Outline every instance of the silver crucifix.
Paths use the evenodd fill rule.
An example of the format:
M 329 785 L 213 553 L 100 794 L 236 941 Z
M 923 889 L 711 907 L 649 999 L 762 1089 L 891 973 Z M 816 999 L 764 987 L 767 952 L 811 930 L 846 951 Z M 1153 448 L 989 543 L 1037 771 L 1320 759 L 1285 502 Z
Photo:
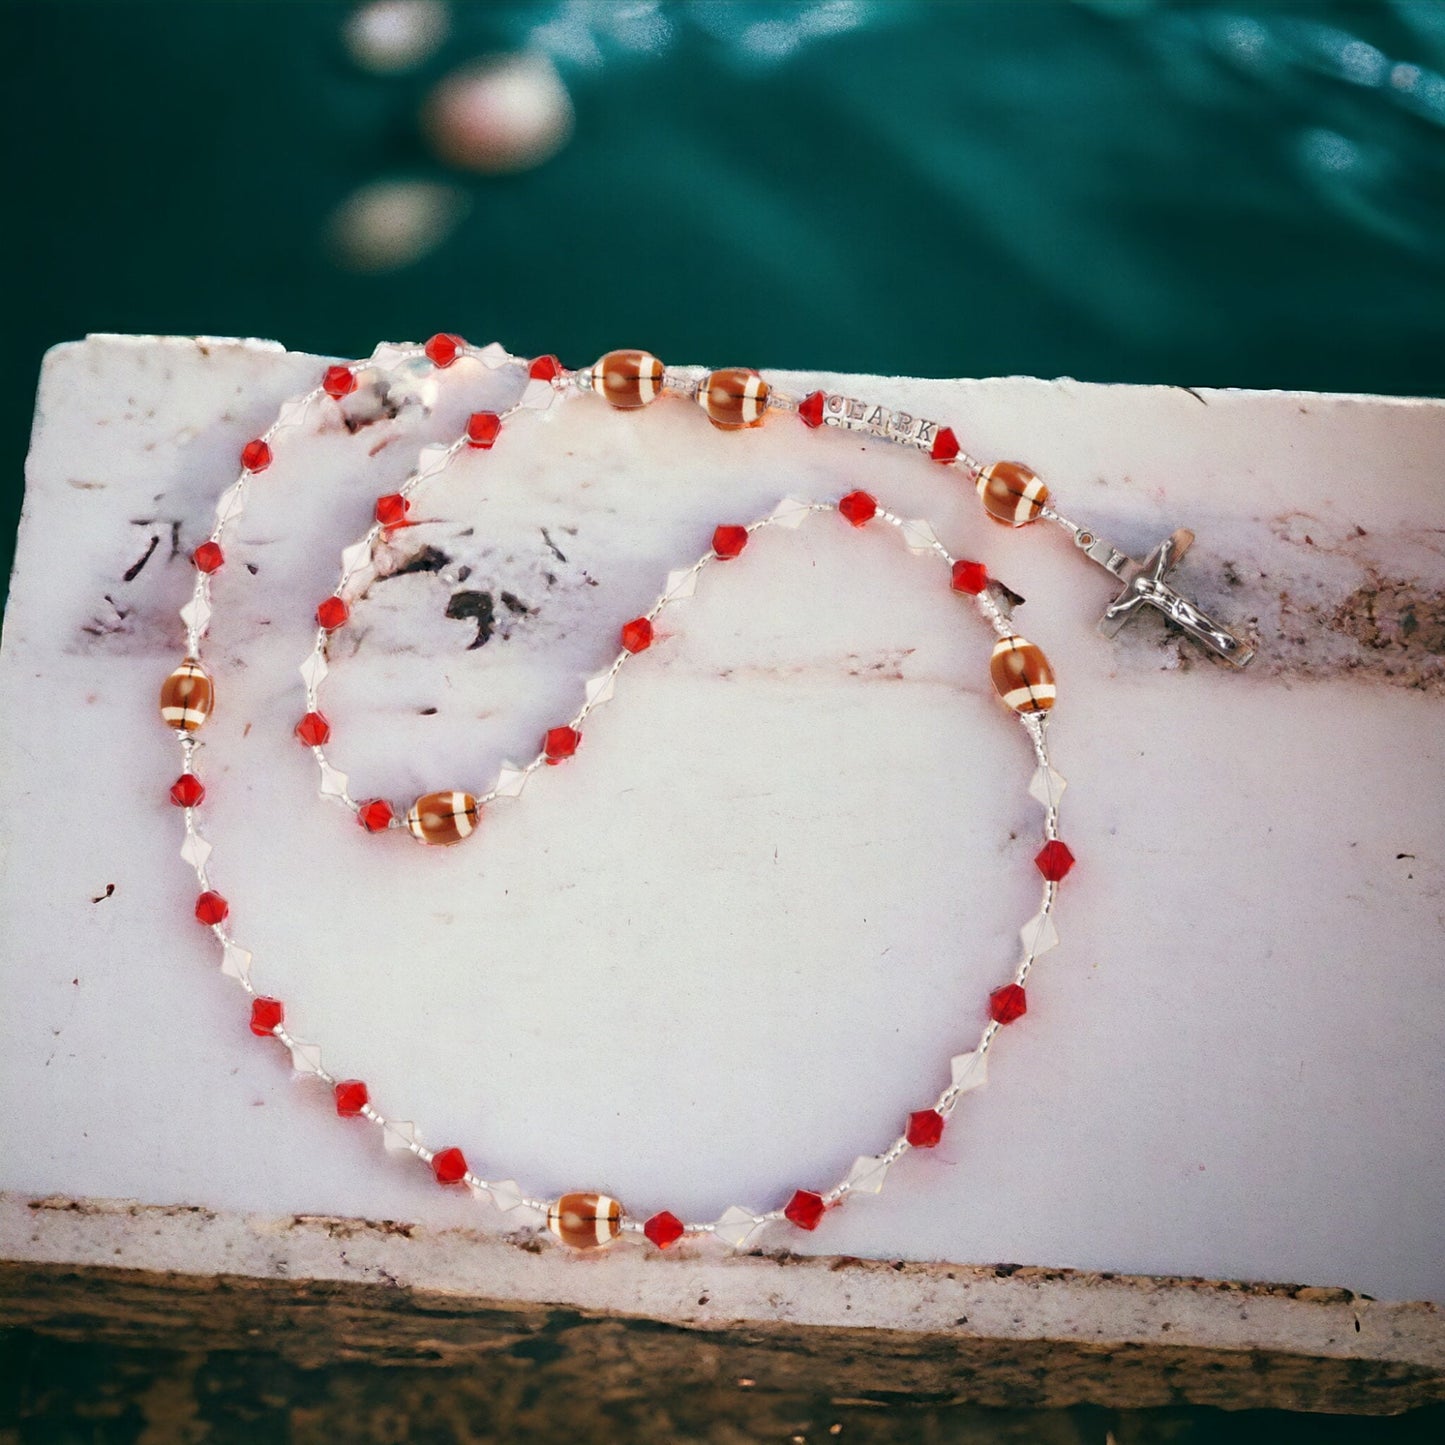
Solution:
M 1210 651 L 1239 667 L 1247 666 L 1255 652 L 1173 588 L 1165 579 L 1195 540 L 1192 532 L 1181 528 L 1162 541 L 1142 563 L 1120 552 L 1091 530 L 1081 527 L 1074 531 L 1074 542 L 1087 556 L 1126 585 L 1102 615 L 1099 626 L 1103 635 L 1113 637 L 1125 624 L 1147 608 L 1153 608 Z

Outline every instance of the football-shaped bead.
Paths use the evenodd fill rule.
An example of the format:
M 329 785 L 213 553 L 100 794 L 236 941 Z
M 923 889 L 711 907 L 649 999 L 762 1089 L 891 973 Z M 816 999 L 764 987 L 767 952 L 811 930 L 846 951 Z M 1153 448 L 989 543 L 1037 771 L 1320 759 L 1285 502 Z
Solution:
M 479 808 L 474 796 L 462 791 L 446 791 L 429 794 L 417 799 L 407 813 L 406 824 L 413 837 L 424 844 L 445 846 L 461 842 L 475 830 L 479 815 Z

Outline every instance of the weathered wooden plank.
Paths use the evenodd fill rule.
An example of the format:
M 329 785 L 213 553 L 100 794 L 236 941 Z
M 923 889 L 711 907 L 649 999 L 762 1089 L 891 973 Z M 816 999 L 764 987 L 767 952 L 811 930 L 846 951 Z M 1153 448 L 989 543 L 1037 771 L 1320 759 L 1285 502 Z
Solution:
M 669 1392 L 712 1392 L 719 1410 L 740 1391 L 869 1403 L 1146 1407 L 1180 1403 L 1388 1414 L 1445 1399 L 1445 1332 L 1433 1305 L 1374 1302 L 1345 1290 L 1098 1274 L 1000 1265 L 985 1267 L 760 1254 L 728 1260 L 622 1254 L 586 1261 L 478 1232 L 325 1217 L 253 1218 L 107 1202 L 10 1199 L 0 1201 L 6 1253 L 25 1256 L 0 1266 L 0 1323 L 59 1338 L 167 1351 L 204 1338 L 206 1352 L 266 1350 L 298 1370 L 349 1362 L 504 1373 L 524 1360 L 557 1389 L 640 1403 L 666 1379 Z

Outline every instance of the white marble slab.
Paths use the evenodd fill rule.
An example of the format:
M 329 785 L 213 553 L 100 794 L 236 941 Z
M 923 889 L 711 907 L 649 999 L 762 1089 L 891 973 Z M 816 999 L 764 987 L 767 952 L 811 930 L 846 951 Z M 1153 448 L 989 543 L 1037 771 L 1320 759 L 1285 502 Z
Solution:
M 1050 736 L 1069 781 L 1062 829 L 1080 859 L 1058 911 L 1063 943 L 1034 972 L 1028 1017 L 1001 1038 L 988 1087 L 964 1100 L 939 1150 L 904 1159 L 880 1197 L 849 1202 L 810 1236 L 780 1226 L 765 1243 L 799 1250 L 1331 1283 L 1394 1299 L 1445 1296 L 1441 692 L 1445 407 L 1422 401 L 1049 384 L 848 378 L 848 390 L 953 421 L 974 454 L 1027 459 L 1055 485 L 1062 506 L 1138 553 L 1180 523 L 1201 536 L 1184 570 L 1199 601 L 1254 628 L 1262 656 L 1244 676 L 1207 663 L 1148 622 L 1115 644 L 1092 632 L 1109 583 L 1055 538 L 987 527 L 966 492 L 921 458 L 786 424 L 724 437 L 681 404 L 627 417 L 579 402 L 460 466 L 430 493 L 408 544 L 445 551 L 446 568 L 376 585 L 327 688 L 337 758 L 359 794 L 482 785 L 576 707 L 581 677 L 611 658 L 617 629 L 723 521 L 747 520 L 788 492 L 829 496 L 863 483 L 1028 596 L 1018 623 L 1055 661 L 1063 697 Z M 1013 966 L 1012 935 L 1033 902 L 1037 815 L 1022 738 L 988 693 L 983 629 L 894 538 L 821 518 L 718 569 L 591 723 L 582 754 L 491 811 L 477 840 L 446 853 L 368 837 L 315 796 L 314 764 L 292 739 L 310 614 L 377 495 L 396 486 L 422 441 L 448 436 L 496 382 L 465 366 L 447 375 L 438 407 L 291 441 L 259 483 L 220 587 L 210 650 L 222 703 L 201 758 L 216 873 L 265 987 L 336 1072 L 364 1076 L 388 1111 L 543 1195 L 583 1186 L 697 1218 L 830 1182 L 943 1086 L 949 1055 L 976 1038 L 982 998 Z M 265 344 L 98 337 L 48 356 L 3 646 L 1 1190 L 503 1226 L 500 1217 L 392 1157 L 246 1030 L 244 1003 L 195 923 L 169 786 L 177 750 L 154 713 L 158 682 L 178 657 L 190 551 L 243 443 L 321 364 Z M 486 645 L 445 607 L 462 588 L 515 596 Z

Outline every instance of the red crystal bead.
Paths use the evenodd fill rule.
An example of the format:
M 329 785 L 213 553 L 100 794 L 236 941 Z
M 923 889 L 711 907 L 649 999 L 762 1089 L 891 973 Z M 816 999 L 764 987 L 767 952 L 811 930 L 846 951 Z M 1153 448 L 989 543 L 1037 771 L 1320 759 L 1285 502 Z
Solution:
M 375 799 L 361 804 L 357 814 L 359 825 L 369 832 L 380 832 L 388 829 L 394 816 L 392 808 L 385 800 Z
M 295 737 L 308 747 L 316 747 L 324 745 L 330 739 L 330 729 L 328 721 L 321 713 L 313 711 L 305 714 L 295 728 Z
M 1027 1012 L 1026 994 L 1023 987 L 1013 982 L 994 990 L 989 997 L 990 1014 L 994 1021 L 1002 1025 L 1011 1024 Z
M 877 503 L 875 498 L 865 491 L 856 490 L 843 496 L 837 504 L 838 511 L 853 527 L 862 527 L 877 514 Z
M 406 525 L 409 506 L 407 498 L 400 494 L 388 494 L 377 498 L 374 511 L 376 521 L 386 528 L 396 528 Z
M 242 466 L 249 472 L 259 472 L 267 468 L 272 462 L 272 450 L 264 440 L 254 439 L 246 444 L 241 453 Z
M 823 417 L 826 398 L 822 391 L 815 391 L 802 401 L 798 408 L 798 415 L 803 422 L 811 428 L 819 428 L 823 423 Z
M 470 416 L 467 423 L 466 432 L 469 446 L 479 449 L 490 449 L 494 444 L 500 432 L 502 423 L 499 415 L 491 412 L 477 412 Z
M 322 386 L 327 395 L 334 399 L 339 400 L 354 391 L 358 385 L 356 379 L 350 368 L 342 365 L 334 365 L 325 371 L 322 381 Z
M 441 1184 L 454 1184 L 462 1181 L 469 1170 L 462 1150 L 456 1147 L 450 1147 L 435 1154 L 431 1162 L 435 1177 Z
M 340 596 L 333 596 L 324 600 L 316 609 L 316 621 L 325 630 L 332 631 L 344 625 L 349 617 L 349 606 Z
M 257 996 L 252 1002 L 250 1021 L 250 1029 L 255 1035 L 264 1037 L 273 1034 L 276 1028 L 282 1025 L 284 1018 L 284 1007 L 280 1000 L 266 996 Z
M 1075 859 L 1070 849 L 1060 839 L 1052 839 L 1044 845 L 1035 858 L 1036 865 L 1045 879 L 1052 882 L 1059 882 L 1067 875 L 1074 865 Z
M 649 648 L 654 640 L 654 628 L 652 622 L 645 617 L 638 617 L 624 624 L 621 630 L 621 644 L 628 653 L 636 654 Z
M 192 559 L 198 571 L 208 574 L 214 573 L 223 565 L 224 557 L 222 549 L 218 543 L 208 540 L 199 545 L 194 551 Z
M 359 1080 L 343 1080 L 337 1082 L 334 1087 L 335 1104 L 338 1115 L 345 1117 L 357 1117 L 369 1102 L 369 1092 L 365 1083 Z
M 909 1114 L 905 1135 L 908 1143 L 914 1148 L 933 1148 L 940 1142 L 943 1132 L 945 1120 L 936 1110 L 928 1109 Z
M 580 745 L 581 737 L 580 732 L 568 725 L 549 730 L 544 737 L 543 750 L 548 763 L 554 765 L 572 756 Z
M 425 354 L 437 367 L 444 368 L 450 366 L 456 359 L 466 344 L 463 338 L 455 334 L 447 333 L 438 333 L 430 338 L 424 348 Z
M 667 1249 L 685 1234 L 684 1223 L 669 1211 L 662 1211 L 647 1220 L 643 1227 L 644 1234 L 658 1249 Z
M 229 912 L 228 901 L 216 891 L 208 890 L 198 896 L 195 907 L 195 917 L 206 926 L 217 926 L 225 920 Z
M 529 379 L 553 382 L 562 372 L 563 368 L 557 357 L 551 354 L 533 359 L 529 369 Z
M 795 1192 L 784 1209 L 784 1216 L 799 1228 L 810 1231 L 816 1229 L 826 1210 L 826 1206 L 821 1196 L 815 1192 L 800 1189 Z
M 945 464 L 950 463 L 957 458 L 961 450 L 955 434 L 951 428 L 943 427 L 937 433 L 930 454 L 934 460 Z
M 186 773 L 179 776 L 170 788 L 170 799 L 176 806 L 189 808 L 199 805 L 205 795 L 204 786 L 194 774 Z
M 733 525 L 722 525 L 715 530 L 712 541 L 712 547 L 718 558 L 725 560 L 736 558 L 743 550 L 747 543 L 749 535 L 745 527 Z
M 987 585 L 988 579 L 987 569 L 982 563 L 965 560 L 954 561 L 952 572 L 952 587 L 955 591 L 976 595 L 982 593 Z

